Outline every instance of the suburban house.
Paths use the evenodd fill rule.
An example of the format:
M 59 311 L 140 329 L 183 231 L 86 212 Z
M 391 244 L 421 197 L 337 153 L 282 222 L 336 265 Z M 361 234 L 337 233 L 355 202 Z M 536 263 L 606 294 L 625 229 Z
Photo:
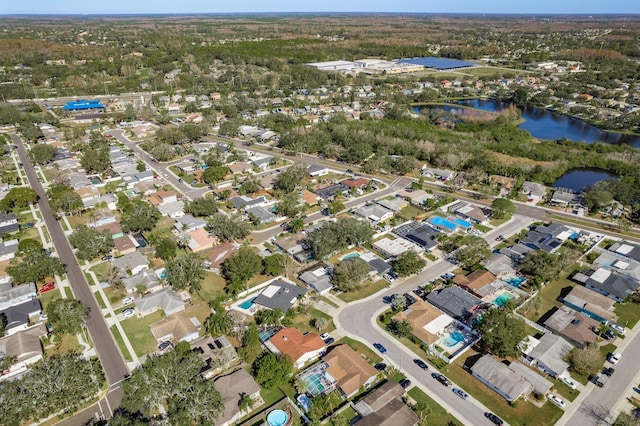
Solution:
M 552 223 L 545 226 L 538 226 L 534 229 L 530 230 L 522 241 L 522 244 L 535 250 L 541 250 L 550 253 L 555 253 L 564 242 L 578 232 L 566 226 L 556 223 Z
M 383 255 L 387 258 L 397 257 L 408 251 L 412 250 L 418 252 L 416 253 L 420 253 L 423 251 L 418 246 L 411 242 L 407 240 L 403 239 L 392 239 L 385 237 L 376 241 L 372 245 L 375 250 Z
M 14 258 L 16 253 L 18 249 L 18 245 L 19 241 L 18 239 L 11 240 L 0 242 L 0 262 L 9 260 Z
M 121 256 L 135 252 L 139 244 L 129 233 L 120 237 L 115 238 L 113 242 L 114 244 L 114 249 L 117 254 Z
M 135 304 L 141 316 L 145 316 L 161 308 L 166 316 L 185 310 L 184 302 L 180 295 L 170 288 L 166 288 L 164 289 L 135 300 Z
M 363 218 L 367 219 L 372 224 L 376 224 L 380 222 L 383 222 L 392 218 L 395 212 L 381 205 L 377 204 L 369 204 L 371 205 L 366 205 L 354 210 L 352 213 Z
M 358 392 L 362 388 L 369 388 L 375 381 L 377 377 L 378 371 L 360 356 L 360 354 L 349 347 L 348 345 L 343 344 L 332 348 L 322 359 L 328 364 L 327 372 L 336 380 L 336 385 L 345 398 L 350 398 Z
M 128 293 L 132 293 L 136 292 L 139 286 L 143 286 L 146 290 L 146 292 L 154 292 L 158 291 L 162 289 L 162 284 L 159 278 L 155 272 L 147 269 L 138 274 L 131 277 L 125 278 L 121 280 L 125 288 Z
M 316 194 L 321 198 L 327 201 L 333 201 L 336 197 L 342 195 L 347 188 L 339 183 L 324 187 L 316 190 Z
M 191 215 L 185 215 L 177 219 L 174 227 L 179 232 L 196 230 L 197 229 L 205 228 L 207 224 L 206 220 L 200 218 L 196 218 Z
M 488 178 L 491 184 L 499 186 L 501 189 L 501 195 L 506 195 L 514 188 L 517 181 L 515 178 L 508 177 L 497 175 L 492 175 Z
M 301 204 L 312 205 L 316 205 L 319 201 L 319 197 L 314 193 L 308 190 L 304 189 L 299 192 L 299 201 Z
M 190 342 L 198 338 L 200 326 L 200 324 L 196 317 L 188 318 L 186 313 L 183 310 L 172 314 L 149 326 L 152 334 L 156 339 L 158 343 L 166 341 L 183 342 Z
M 240 403 L 243 397 L 247 396 L 254 401 L 261 401 L 260 388 L 251 375 L 244 369 L 240 368 L 231 374 L 219 377 L 215 381 L 215 388 L 219 391 L 224 410 L 220 416 L 216 419 L 215 424 L 221 426 L 229 426 L 235 423 L 252 410 L 250 409 L 240 411 Z M 258 406 L 258 403 L 253 406 Z
M 221 335 L 215 338 L 210 336 L 206 336 L 190 342 L 191 349 L 207 364 L 201 369 L 200 373 L 204 378 L 208 379 L 222 373 L 225 370 L 229 368 L 239 360 L 236 350 L 226 337 Z
M 251 198 L 247 196 L 236 196 L 229 199 L 235 209 L 249 208 L 258 206 L 263 207 L 267 206 L 272 203 L 264 196 L 262 195 L 255 198 Z
M 4 380 L 26 371 L 29 366 L 35 363 L 43 358 L 43 350 L 40 338 L 48 333 L 46 327 L 42 322 L 36 326 L 25 330 L 14 333 L 0 339 L 0 358 L 9 357 L 14 359 L 14 363 L 6 370 L 0 370 L 0 381 Z
M 580 348 L 584 347 L 591 343 L 595 342 L 600 324 L 599 322 L 587 316 L 566 307 L 562 307 L 557 310 L 544 322 L 544 326 L 554 332 L 564 337 L 572 343 Z
M 11 287 L 11 283 L 9 283 L 9 287 L 0 291 L 0 309 L 3 309 L 33 299 L 37 297 L 37 288 L 35 283 L 31 282 Z
M 279 308 L 284 312 L 286 312 L 297 304 L 299 299 L 306 294 L 307 290 L 294 284 L 289 283 L 281 280 L 276 279 L 255 298 L 254 303 L 263 307 L 271 309 L 275 309 Z
M 211 248 L 219 243 L 219 239 L 215 235 L 211 235 L 207 230 L 203 228 L 192 230 L 187 233 L 188 239 L 187 246 L 191 251 L 195 253 Z
M 472 375 L 499 394 L 510 403 L 515 401 L 521 397 L 526 396 L 532 392 L 534 388 L 532 384 L 523 377 L 495 358 L 490 355 L 483 355 L 471 368 Z
M 483 224 L 488 222 L 489 218 L 482 208 L 479 207 L 472 204 L 464 203 L 464 204 L 454 209 L 454 213 L 459 216 L 472 222 L 478 224 Z
M 328 168 L 320 165 L 312 165 L 307 168 L 307 173 L 308 173 L 310 177 L 314 177 L 314 178 L 327 175 L 331 171 Z
M 514 261 L 510 256 L 500 253 L 492 253 L 489 258 L 482 262 L 483 266 L 496 277 L 509 276 L 515 275 L 516 271 Z
M 0 238 L 2 238 L 5 233 L 12 233 L 17 231 L 21 228 L 18 223 L 17 215 L 12 213 L 8 214 L 0 211 Z
M 260 223 L 269 223 L 273 222 L 278 218 L 275 214 L 268 210 L 264 208 L 259 206 L 248 208 L 245 211 L 245 215 L 248 216 L 252 215 L 260 221 Z
M 324 264 L 317 264 L 298 275 L 298 279 L 313 289 L 317 294 L 324 294 L 328 292 L 333 288 L 333 284 L 331 282 L 331 272 Z
M 547 190 L 545 186 L 541 184 L 528 181 L 524 181 L 522 188 L 523 193 L 527 196 L 529 202 L 533 203 L 537 203 L 542 200 L 546 196 Z
M 427 301 L 449 315 L 464 322 L 476 309 L 479 305 L 484 302 L 480 299 L 459 287 L 456 286 L 446 287 L 446 288 L 429 293 L 426 299 Z
M 307 258 L 306 251 L 307 250 L 303 235 L 299 233 L 298 234 L 288 235 L 282 237 L 275 240 L 275 245 L 281 250 L 292 256 L 301 263 L 306 261 Z
M 640 258 L 635 251 L 637 246 L 625 243 L 616 243 L 607 250 L 602 250 L 599 257 L 593 263 L 593 268 L 605 268 L 614 272 L 625 276 L 636 281 L 640 281 L 640 261 L 634 257 Z
M 125 272 L 129 271 L 131 275 L 135 275 L 148 268 L 148 259 L 139 252 L 135 251 L 136 252 L 128 253 L 123 256 L 116 258 L 111 261 L 111 265 L 121 271 Z
M 489 271 L 479 269 L 466 276 L 458 275 L 454 278 L 454 284 L 479 297 L 482 297 L 481 289 L 486 286 L 496 281 L 497 277 Z
M 394 230 L 396 234 L 418 245 L 428 252 L 434 249 L 438 244 L 436 237 L 440 233 L 424 223 L 413 222 L 408 224 L 402 225 Z
M 570 206 L 575 208 L 577 207 L 581 207 L 583 202 L 584 197 L 583 194 L 577 194 L 564 190 L 556 189 L 552 194 L 549 200 L 550 204 L 563 207 L 567 207 Z
M 360 177 L 358 178 L 353 178 L 353 177 L 344 180 L 340 182 L 342 185 L 349 189 L 363 190 L 367 187 L 370 182 L 370 180 L 365 178 Z
M 230 242 L 223 242 L 222 244 L 216 245 L 212 251 L 208 254 L 207 258 L 210 263 L 209 268 L 214 269 L 219 268 L 222 264 L 234 251 L 234 244 Z
M 573 345 L 560 336 L 550 333 L 545 333 L 539 340 L 529 336 L 528 346 L 524 352 L 525 358 L 529 365 L 535 366 L 547 374 L 557 378 L 565 373 L 569 367 L 569 363 L 565 361 L 566 356 L 574 347 Z
M 574 287 L 567 295 L 560 299 L 565 305 L 586 315 L 602 323 L 606 323 L 610 321 L 614 321 L 618 318 L 613 311 L 614 300 L 599 293 L 579 285 Z
M 444 169 L 424 167 L 421 172 L 422 175 L 427 177 L 436 179 L 445 182 L 455 177 L 456 173 L 455 171 Z
M 392 318 L 393 320 L 399 322 L 407 321 L 411 326 L 414 335 L 422 342 L 428 346 L 432 345 L 440 338 L 439 334 L 451 324 L 454 322 L 454 319 L 437 308 L 421 299 L 417 299 L 415 303 L 413 303 L 404 310 L 396 314 Z
M 158 191 L 150 195 L 148 198 L 149 203 L 157 207 L 166 204 L 170 203 L 174 203 L 178 201 L 176 192 L 172 190 L 168 191 Z
M 159 210 L 162 216 L 167 216 L 176 219 L 181 217 L 185 215 L 184 210 L 184 202 L 182 200 L 174 202 L 166 203 L 158 206 L 158 210 Z
M 5 334 L 10 335 L 23 330 L 27 330 L 30 325 L 38 322 L 42 312 L 42 306 L 39 299 L 30 299 L 14 305 L 9 306 L 0 310 L 0 317 L 4 317 L 5 329 Z
M 97 226 L 94 229 L 99 232 L 105 231 L 105 230 L 109 232 L 113 240 L 114 239 L 124 236 L 121 226 L 118 222 L 112 222 L 103 225 Z
M 403 198 L 399 197 L 395 197 L 390 199 L 385 198 L 377 200 L 376 201 L 377 204 L 395 212 L 399 212 L 403 209 L 409 205 L 409 202 Z
M 427 192 L 423 190 L 408 190 L 404 189 L 398 192 L 399 196 L 407 200 L 412 204 L 420 206 L 424 204 L 428 199 L 434 198 L 434 195 Z
M 617 302 L 621 302 L 637 290 L 640 286 L 640 282 L 633 280 L 628 277 L 604 268 L 598 268 L 596 271 L 578 274 L 573 277 L 574 280 L 584 283 L 585 287 L 614 300 Z
M 358 426 L 414 426 L 418 424 L 419 419 L 415 412 L 406 405 L 401 398 L 406 392 L 398 383 L 387 381 L 373 391 L 353 407 L 359 416 L 352 424 Z
M 282 329 L 263 344 L 272 352 L 287 355 L 293 360 L 294 368 L 298 369 L 308 362 L 317 358 L 325 351 L 325 342 L 315 333 L 311 332 L 304 334 L 292 327 Z

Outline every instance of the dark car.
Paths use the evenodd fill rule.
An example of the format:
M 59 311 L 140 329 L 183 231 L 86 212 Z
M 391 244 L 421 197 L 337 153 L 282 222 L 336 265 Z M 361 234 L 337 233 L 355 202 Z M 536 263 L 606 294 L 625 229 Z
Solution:
M 399 382 L 400 386 L 404 389 L 409 388 L 407 387 L 411 386 L 411 381 L 408 379 L 404 379 Z
M 423 360 L 419 359 L 414 359 L 413 362 L 422 369 L 426 371 L 427 369 L 428 371 L 428 366 Z
M 468 398 L 468 394 L 462 390 L 458 388 L 454 388 L 453 391 L 456 395 L 460 396 L 462 399 L 467 400 Z
M 421 288 L 417 288 L 412 291 L 412 292 L 419 297 L 423 297 L 424 296 L 424 292 Z
M 169 347 L 173 347 L 173 343 L 169 341 L 163 341 L 158 347 L 159 350 L 162 351 L 163 351 L 169 348 Z
M 379 343 L 374 343 L 373 345 L 379 352 L 383 354 L 387 352 L 386 348 L 381 344 Z
M 602 373 L 607 376 L 610 377 L 614 374 L 615 370 L 613 367 L 608 367 L 603 369 Z
M 325 340 L 324 341 L 325 345 L 328 346 L 334 343 L 335 341 L 336 340 L 332 337 L 330 337 Z
M 603 337 L 607 340 L 609 340 L 615 338 L 616 336 L 614 332 L 610 330 L 608 330 L 604 332 Z
M 380 363 L 375 364 L 374 368 L 379 371 L 383 371 L 387 368 L 387 364 L 382 362 Z
M 501 426 L 499 425 L 503 425 L 503 420 L 496 415 L 492 413 L 488 412 L 485 412 L 485 417 L 495 424 Z
M 437 373 L 432 373 L 432 377 L 442 384 L 448 387 L 449 385 L 450 387 L 451 383 L 444 375 Z
M 353 173 L 353 170 L 352 169 L 348 169 L 347 168 L 346 173 Z
M 113 256 L 111 255 L 104 255 L 106 256 L 102 257 L 102 261 L 109 261 L 113 259 Z

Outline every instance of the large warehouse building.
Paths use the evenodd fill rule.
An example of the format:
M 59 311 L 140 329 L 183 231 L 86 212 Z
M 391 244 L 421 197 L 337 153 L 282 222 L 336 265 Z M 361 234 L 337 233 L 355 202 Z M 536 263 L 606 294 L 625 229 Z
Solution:
M 106 107 L 101 104 L 101 100 L 79 100 L 77 101 L 70 101 L 61 109 L 69 111 L 82 110 L 103 109 Z

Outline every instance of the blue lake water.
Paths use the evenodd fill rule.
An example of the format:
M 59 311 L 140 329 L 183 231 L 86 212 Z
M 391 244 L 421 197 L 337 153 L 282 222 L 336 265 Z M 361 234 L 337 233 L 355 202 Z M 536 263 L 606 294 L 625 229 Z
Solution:
M 577 193 L 582 191 L 587 187 L 599 181 L 613 179 L 617 179 L 618 177 L 611 173 L 598 169 L 588 169 L 575 169 L 566 173 L 556 180 L 551 186 L 558 188 L 568 188 Z
M 522 117 L 525 121 L 518 126 L 527 131 L 534 137 L 541 139 L 555 140 L 564 138 L 575 141 L 589 143 L 600 142 L 612 144 L 627 144 L 640 148 L 640 137 L 632 135 L 604 131 L 581 120 L 539 108 L 526 107 L 522 111 Z M 459 101 L 458 104 L 487 111 L 495 112 L 507 108 L 509 104 L 490 100 L 475 99 L 471 100 Z M 434 108 L 449 111 L 456 107 L 438 106 L 431 106 Z M 414 111 L 419 112 L 419 108 L 415 107 Z

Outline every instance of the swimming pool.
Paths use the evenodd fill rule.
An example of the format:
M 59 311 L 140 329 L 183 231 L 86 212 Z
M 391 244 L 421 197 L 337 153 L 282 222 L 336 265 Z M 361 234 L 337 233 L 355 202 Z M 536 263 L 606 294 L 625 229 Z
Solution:
M 288 420 L 288 416 L 286 412 L 280 409 L 277 409 L 270 412 L 267 416 L 267 422 L 269 426 L 283 426 L 287 424 Z
M 494 299 L 493 303 L 498 306 L 501 307 L 505 306 L 510 299 L 511 301 L 514 297 L 515 296 L 510 293 L 506 291 L 501 294 L 495 299 Z
M 442 217 L 438 216 L 434 216 L 429 219 L 430 223 L 440 228 L 444 228 L 451 231 L 455 230 L 457 226 L 456 224 Z
M 360 257 L 360 254 L 356 252 L 355 252 L 345 255 L 342 259 L 343 261 L 346 260 L 353 258 Z
M 306 391 L 313 396 L 317 396 L 322 394 L 326 389 L 323 383 L 322 384 L 324 376 L 319 373 L 314 373 L 303 377 L 304 383 L 305 383 Z
M 255 298 L 252 298 L 245 301 L 238 305 L 240 308 L 248 310 L 254 305 Z
M 453 219 L 453 221 L 460 226 L 464 228 L 471 228 L 472 226 L 473 225 L 469 222 L 459 218 L 457 218 Z
M 459 343 L 465 340 L 465 335 L 459 331 L 457 330 L 453 330 L 455 331 L 449 332 L 449 336 L 442 341 L 442 345 L 449 348 L 455 346 Z
M 521 286 L 524 281 L 526 281 L 525 277 L 515 276 L 507 279 L 503 279 L 503 281 L 512 286 L 517 288 Z

